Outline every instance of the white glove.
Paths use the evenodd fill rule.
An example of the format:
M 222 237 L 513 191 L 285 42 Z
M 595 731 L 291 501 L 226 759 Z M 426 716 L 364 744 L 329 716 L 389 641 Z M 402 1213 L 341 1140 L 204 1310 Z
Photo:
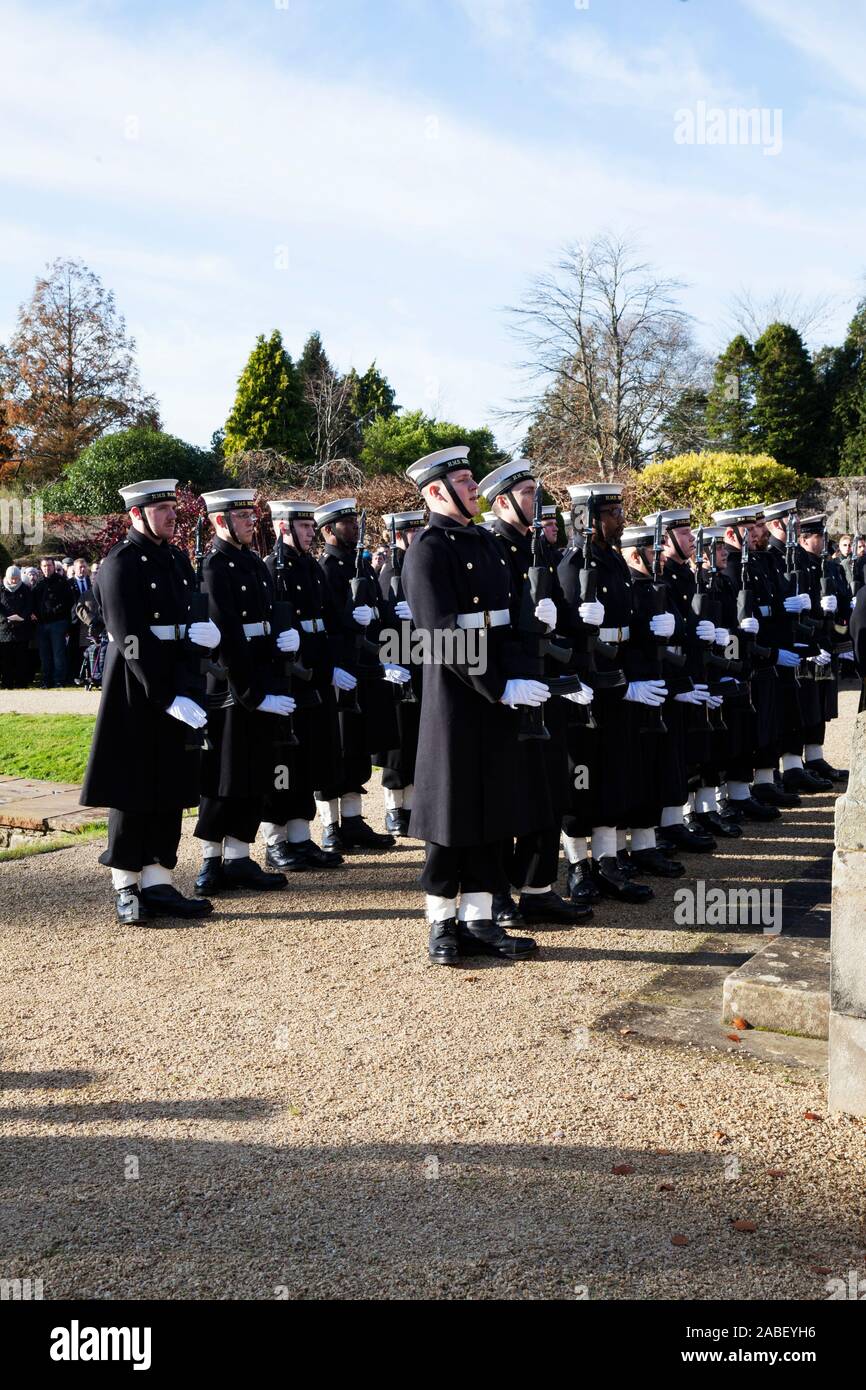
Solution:
M 714 624 L 706 619 L 698 621 L 696 629 L 696 636 L 701 641 L 714 642 L 716 629 Z
M 802 593 L 798 595 L 802 612 L 811 610 L 811 599 L 808 593 Z
M 197 729 L 204 727 L 207 722 L 207 714 L 197 703 L 188 697 L 180 695 L 175 698 L 166 711 L 169 715 L 192 728 Z
M 787 613 L 798 613 L 802 611 L 801 599 L 802 595 L 795 595 L 784 598 L 784 608 Z
M 704 701 L 707 706 L 712 709 L 718 709 L 723 703 L 723 697 L 719 696 L 714 696 L 708 693 L 707 694 Z
M 366 605 L 359 605 L 353 609 L 352 616 L 358 625 L 365 628 L 370 624 L 374 616 L 373 609 Z
M 824 666 L 830 663 L 831 659 L 831 654 L 822 649 L 818 654 L 807 658 L 808 661 L 819 666 Z
M 550 690 L 545 684 L 533 679 L 508 679 L 500 702 L 514 709 L 519 705 L 534 707 L 538 707 L 550 698 Z
M 335 667 L 333 672 L 332 681 L 334 688 L 340 691 L 350 692 L 356 688 L 358 679 L 341 668 Z
M 401 600 L 395 604 L 394 612 L 397 618 L 401 620 L 412 620 L 412 613 L 409 605 L 405 600 Z
M 852 662 L 855 658 L 855 654 L 853 650 L 844 650 L 838 653 L 839 659 L 851 660 Z
M 780 649 L 778 655 L 776 665 L 782 668 L 793 667 L 799 666 L 801 658 L 794 652 L 784 649 Z
M 626 701 L 641 703 L 654 707 L 661 706 L 668 693 L 664 680 L 660 679 L 637 681 L 629 683 L 625 697 Z
M 383 664 L 383 674 L 386 681 L 400 685 L 407 683 L 411 679 L 411 675 L 410 671 L 400 665 L 392 664 Z
M 602 603 L 596 600 L 583 602 L 579 605 L 578 612 L 580 618 L 585 624 L 593 626 L 601 626 L 604 620 L 604 607 Z
M 821 597 L 821 608 L 826 613 L 833 613 L 837 612 L 838 602 L 836 595 L 826 595 Z
M 700 705 L 708 702 L 709 698 L 709 692 L 705 685 L 702 689 L 696 688 L 690 691 L 686 691 L 675 695 L 673 699 L 677 702 L 693 705 Z
M 294 699 L 286 695 L 267 694 L 257 708 L 258 712 L 270 713 L 285 716 L 293 714 L 296 708 L 296 703 Z
M 594 697 L 594 691 L 581 681 L 581 687 L 579 691 L 569 693 L 562 697 L 567 700 L 583 706 L 589 705 Z
M 555 602 L 550 598 L 544 598 L 539 601 L 536 606 L 534 611 L 534 615 L 537 620 L 551 628 L 555 627 L 557 620 L 557 611 Z
M 759 628 L 759 622 L 757 618 L 753 617 L 746 617 L 741 619 L 738 625 L 740 631 L 752 635 L 757 635 Z
M 670 637 L 674 632 L 676 623 L 675 616 L 672 612 L 665 612 L 654 615 L 650 620 L 650 630 L 653 635 L 658 637 L 665 638 Z
M 729 629 L 716 627 L 715 632 L 715 644 L 723 647 L 727 646 L 730 639 Z
M 219 645 L 221 638 L 220 630 L 211 619 L 191 623 L 188 629 L 188 635 L 191 642 L 198 646 L 209 649 L 215 648 Z
M 300 644 L 300 634 L 297 629 L 292 628 L 280 632 L 277 637 L 277 647 L 280 652 L 290 654 L 298 651 Z

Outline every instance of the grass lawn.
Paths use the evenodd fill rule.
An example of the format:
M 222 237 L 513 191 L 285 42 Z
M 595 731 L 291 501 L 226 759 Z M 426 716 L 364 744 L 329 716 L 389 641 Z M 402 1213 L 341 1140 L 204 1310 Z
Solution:
M 63 782 L 80 783 L 83 779 L 96 716 L 82 715 L 27 715 L 7 712 L 0 717 L 0 774 Z

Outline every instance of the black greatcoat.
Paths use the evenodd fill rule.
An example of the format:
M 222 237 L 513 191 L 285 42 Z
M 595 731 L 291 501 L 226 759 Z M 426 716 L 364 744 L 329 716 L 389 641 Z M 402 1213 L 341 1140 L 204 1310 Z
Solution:
M 110 639 L 107 653 L 98 715 L 81 797 L 82 805 L 111 807 L 140 814 L 197 804 L 199 797 L 200 753 L 186 747 L 187 727 L 165 712 L 179 694 L 194 696 L 195 683 L 187 642 L 160 640 L 150 632 L 150 627 L 186 623 L 195 577 L 187 556 L 175 546 L 156 542 L 132 528 L 125 540 L 114 547 L 100 566 L 94 587 Z
M 270 578 L 262 560 L 247 547 L 239 548 L 217 537 L 204 560 L 202 585 L 209 598 L 209 615 L 221 631 L 218 665 L 213 667 L 207 681 L 208 728 L 213 749 L 203 755 L 202 796 L 212 798 L 262 798 L 273 785 L 279 767 L 288 765 L 288 751 L 284 743 L 287 721 L 280 716 L 257 711 L 265 695 L 282 690 L 276 659 L 276 634 L 247 637 L 242 625 L 270 621 L 273 597 Z
M 503 840 L 538 829 L 527 809 L 522 786 L 514 770 L 520 714 L 499 703 L 508 675 L 514 672 L 514 637 L 509 625 L 471 630 L 480 636 L 475 662 L 444 661 L 425 665 L 415 791 L 409 831 L 414 837 L 445 846 L 469 847 Z M 428 526 L 409 547 L 401 576 L 416 628 L 435 651 L 436 633 L 455 633 L 457 614 L 509 609 L 511 598 L 509 570 L 491 535 L 482 526 L 460 523 L 433 512 Z
M 358 639 L 364 634 L 370 642 L 378 643 L 383 615 L 378 608 L 379 588 L 377 578 L 367 560 L 362 563 L 362 575 L 371 581 L 370 592 L 377 597 L 373 619 L 366 629 L 361 629 L 351 616 L 353 605 L 351 582 L 355 575 L 355 549 L 326 543 L 319 560 L 335 611 L 340 615 L 342 627 L 341 655 L 335 663 L 358 678 L 357 701 L 361 709 L 360 715 L 341 710 L 339 715 L 343 764 L 344 791 L 361 791 L 361 785 L 369 779 L 372 768 L 370 756 L 373 750 L 394 747 L 399 739 L 395 707 L 395 686 L 382 680 L 378 660 L 373 653 L 360 651 Z
M 395 692 L 398 742 L 394 748 L 372 752 L 373 761 L 382 768 L 382 786 L 393 791 L 413 784 L 419 732 L 423 666 L 416 662 L 409 666 L 415 702 L 405 700 L 399 692 Z M 404 644 L 411 650 L 412 622 L 397 619 L 394 609 L 395 601 L 391 589 L 393 566 L 389 558 L 380 570 L 378 580 L 382 601 L 380 610 L 384 619 L 383 632 L 393 632 L 400 635 L 400 654 L 396 659 L 401 665 Z
M 313 557 L 286 544 L 284 550 L 283 593 L 276 590 L 275 551 L 268 555 L 264 562 L 273 583 L 276 597 L 293 605 L 301 643 L 298 656 L 304 667 L 313 673 L 311 682 L 293 681 L 292 694 L 301 703 L 293 718 L 298 745 L 289 754 L 289 785 L 287 789 L 270 789 L 265 801 L 263 819 L 280 824 L 295 818 L 310 820 L 315 816 L 314 789 L 331 785 L 339 775 L 339 731 L 332 675 L 342 650 L 341 619 L 335 610 L 320 566 Z M 321 704 L 303 708 L 304 694 L 311 690 L 319 691 Z M 301 623 L 316 620 L 317 631 L 304 632 Z

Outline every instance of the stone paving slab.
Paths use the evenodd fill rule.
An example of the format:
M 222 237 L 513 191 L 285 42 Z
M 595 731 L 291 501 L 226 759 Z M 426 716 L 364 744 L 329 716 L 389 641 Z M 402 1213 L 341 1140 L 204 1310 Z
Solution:
M 33 779 L 0 776 L 0 828 L 35 831 L 62 830 L 70 831 L 106 819 L 107 813 L 104 809 L 79 806 L 80 786 L 70 783 L 55 783 Z
M 830 1004 L 830 942 L 780 936 L 771 939 L 751 958 L 727 976 L 723 989 L 722 1021 L 729 1023 L 735 1018 L 742 1018 L 756 1028 L 820 1039 L 827 1039 Z

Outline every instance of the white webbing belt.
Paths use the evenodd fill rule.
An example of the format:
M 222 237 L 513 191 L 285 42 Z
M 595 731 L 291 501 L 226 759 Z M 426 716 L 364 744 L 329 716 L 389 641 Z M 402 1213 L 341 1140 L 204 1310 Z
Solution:
M 602 641 L 614 643 L 629 640 L 630 634 L 629 625 L 622 627 L 615 627 L 601 628 L 598 635 Z
M 248 638 L 269 635 L 271 631 L 271 627 L 269 622 L 246 623 L 243 624 L 243 629 L 244 635 Z
M 504 626 L 510 624 L 510 610 L 505 609 L 465 613 L 456 615 L 456 623 L 459 628 L 466 629 Z
M 326 630 L 324 620 L 320 618 L 301 620 L 300 625 L 301 629 L 307 633 L 312 633 L 323 632 Z

